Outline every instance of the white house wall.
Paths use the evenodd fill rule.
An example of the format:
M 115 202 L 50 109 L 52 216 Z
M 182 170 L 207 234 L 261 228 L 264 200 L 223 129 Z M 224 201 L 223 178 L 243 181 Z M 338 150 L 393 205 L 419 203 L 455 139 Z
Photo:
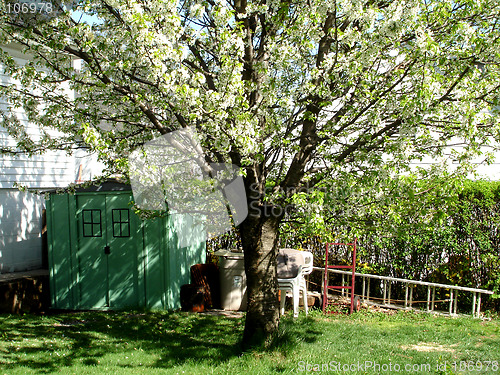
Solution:
M 474 169 L 474 172 L 469 174 L 467 178 L 474 179 L 482 179 L 494 181 L 500 180 L 500 152 L 491 146 L 484 145 L 480 149 L 483 154 L 473 158 L 470 162 Z M 464 151 L 464 145 L 457 139 L 450 141 L 455 146 L 450 146 L 443 151 L 445 155 L 439 160 L 433 158 L 429 156 L 419 162 L 415 161 L 410 165 L 415 168 L 422 168 L 426 169 L 437 163 L 445 163 L 450 171 L 454 171 L 459 166 L 458 161 L 454 160 L 452 152 L 454 150 L 460 153 Z M 491 153 L 493 156 L 493 160 L 490 164 L 486 163 L 487 155 Z
M 22 192 L 16 189 L 0 189 L 0 226 L 1 230 L 0 237 L 0 273 L 19 271 L 33 269 L 38 269 L 42 267 L 42 245 L 41 234 L 42 218 L 41 214 L 44 207 L 44 198 L 28 192 Z
M 64 152 L 52 151 L 43 154 L 30 157 L 23 155 L 0 155 L 0 273 L 37 269 L 42 267 L 42 212 L 44 208 L 44 197 L 28 192 L 23 192 L 16 188 L 17 185 L 36 190 L 46 190 L 65 187 L 80 180 L 88 180 L 99 174 L 102 169 L 102 165 L 96 162 L 95 158 L 82 151 L 77 151 L 70 156 Z M 39 129 L 34 125 L 29 123 L 21 109 L 16 109 L 15 114 L 28 133 L 36 137 L 39 133 Z M 15 146 L 15 140 L 9 136 L 6 130 L 0 127 L 0 146 Z M 27 60 L 17 48 L 0 47 L 16 57 L 17 63 L 24 64 Z M 12 78 L 4 74 L 3 68 L 0 63 L 0 83 L 5 84 L 11 84 L 15 83 Z M 6 111 L 9 105 L 6 98 L 0 98 L 0 111 Z

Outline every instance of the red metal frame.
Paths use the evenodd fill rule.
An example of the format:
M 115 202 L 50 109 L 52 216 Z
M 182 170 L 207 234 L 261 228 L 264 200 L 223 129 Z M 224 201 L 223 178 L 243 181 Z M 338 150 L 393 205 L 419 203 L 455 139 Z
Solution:
M 355 238 L 353 243 L 326 243 L 325 266 L 324 280 L 323 297 L 323 313 L 327 312 L 326 311 L 326 307 L 329 305 L 328 300 L 328 289 L 346 289 L 350 290 L 351 294 L 350 313 L 352 313 L 354 308 L 354 296 L 355 274 L 356 252 L 356 245 L 357 239 Z M 353 247 L 352 256 L 352 265 L 328 265 L 328 257 L 330 246 L 341 246 L 341 245 Z M 328 285 L 329 276 L 328 273 L 328 269 L 351 269 L 352 271 L 351 284 L 346 286 L 336 286 Z

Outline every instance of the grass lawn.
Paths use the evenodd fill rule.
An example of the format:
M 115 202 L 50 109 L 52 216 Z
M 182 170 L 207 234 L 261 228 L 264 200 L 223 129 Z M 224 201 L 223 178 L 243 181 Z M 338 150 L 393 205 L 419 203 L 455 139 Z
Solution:
M 382 374 L 402 373 L 467 374 L 500 374 L 500 320 L 482 321 L 477 319 L 436 317 L 421 313 L 400 312 L 393 315 L 365 311 L 348 316 L 340 315 L 324 316 L 317 311 L 294 320 L 288 316 L 282 319 L 280 331 L 272 350 L 241 353 L 238 343 L 243 329 L 244 319 L 175 312 L 90 312 L 68 313 L 46 316 L 24 316 L 0 315 L 0 374 L 52 373 L 73 374 L 262 374 L 319 373 Z

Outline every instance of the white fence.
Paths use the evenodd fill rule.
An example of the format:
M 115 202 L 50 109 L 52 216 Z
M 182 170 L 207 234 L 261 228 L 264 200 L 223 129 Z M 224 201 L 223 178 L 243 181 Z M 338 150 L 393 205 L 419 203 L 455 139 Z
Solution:
M 476 317 L 480 317 L 481 299 L 481 294 L 492 295 L 492 291 L 482 289 L 456 286 L 451 285 L 427 282 L 368 274 L 355 273 L 356 277 L 362 277 L 362 287 L 361 298 L 364 303 L 374 304 L 389 307 L 400 308 L 402 307 L 395 304 L 391 304 L 391 291 L 393 283 L 400 283 L 404 285 L 405 289 L 404 309 L 413 309 L 413 305 L 418 302 L 413 300 L 413 289 L 418 285 L 427 286 L 427 300 L 422 302 L 426 303 L 426 311 L 429 312 L 435 311 L 436 299 L 436 288 L 449 290 L 449 298 L 438 302 L 449 302 L 448 314 L 453 315 L 457 315 L 457 304 L 459 291 L 473 293 L 472 316 Z M 370 281 L 373 279 L 382 281 L 382 304 L 377 304 L 370 300 Z M 330 272 L 336 273 L 342 275 L 342 285 L 345 285 L 345 276 L 351 276 L 353 272 L 333 269 L 329 269 Z M 314 270 L 318 270 L 324 272 L 324 268 L 314 266 Z M 341 293 L 344 294 L 344 289 Z

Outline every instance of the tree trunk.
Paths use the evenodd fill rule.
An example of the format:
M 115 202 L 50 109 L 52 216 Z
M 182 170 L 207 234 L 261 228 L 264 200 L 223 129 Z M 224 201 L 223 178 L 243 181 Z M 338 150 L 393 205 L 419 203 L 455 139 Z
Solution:
M 249 216 L 239 227 L 244 253 L 245 269 L 247 281 L 247 290 L 248 300 L 245 326 L 242 343 L 244 348 L 270 344 L 273 334 L 277 331 L 279 320 L 278 286 L 276 275 L 276 265 L 278 238 L 279 217 L 269 216 Z

